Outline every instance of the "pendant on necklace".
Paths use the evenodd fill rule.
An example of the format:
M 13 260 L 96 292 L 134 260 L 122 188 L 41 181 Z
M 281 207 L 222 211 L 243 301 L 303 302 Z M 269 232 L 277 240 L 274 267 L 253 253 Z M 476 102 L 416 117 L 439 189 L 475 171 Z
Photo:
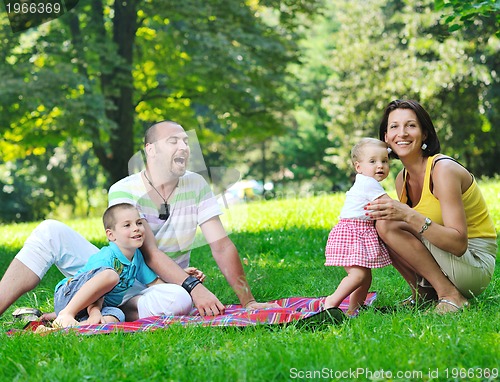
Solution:
M 160 206 L 160 208 L 159 219 L 164 220 L 168 220 L 168 219 L 170 215 L 170 206 L 166 202 Z

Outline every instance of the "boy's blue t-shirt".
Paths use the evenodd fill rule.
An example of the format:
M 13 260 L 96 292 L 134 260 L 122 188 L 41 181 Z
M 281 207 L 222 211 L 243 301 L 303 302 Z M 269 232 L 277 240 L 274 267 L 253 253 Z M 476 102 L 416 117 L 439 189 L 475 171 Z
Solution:
M 76 275 L 101 267 L 106 267 L 114 269 L 118 274 L 120 279 L 118 284 L 109 292 L 105 296 L 105 301 L 108 306 L 118 306 L 122 301 L 126 291 L 133 285 L 136 278 L 144 284 L 148 284 L 154 281 L 158 276 L 149 268 L 145 262 L 142 254 L 139 249 L 136 250 L 131 262 L 125 257 L 116 244 L 110 242 L 108 246 L 104 247 L 97 253 L 89 258 L 87 264 L 78 271 Z M 67 277 L 59 282 L 56 286 L 55 291 L 62 285 L 69 281 L 73 277 Z

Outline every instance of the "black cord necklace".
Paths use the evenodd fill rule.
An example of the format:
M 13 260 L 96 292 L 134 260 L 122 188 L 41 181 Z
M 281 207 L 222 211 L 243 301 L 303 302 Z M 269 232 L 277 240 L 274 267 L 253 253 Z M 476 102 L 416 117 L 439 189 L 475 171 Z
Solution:
M 150 180 L 147 175 L 147 170 L 144 170 L 144 175 L 146 179 L 152 188 L 153 188 L 163 201 L 164 203 L 160 206 L 159 219 L 164 220 L 168 220 L 168 219 L 170 215 L 170 206 L 167 201 L 170 197 L 178 185 L 178 180 L 176 185 L 176 186 L 175 186 L 167 197 L 168 198 L 163 198 L 163 197 L 160 192 L 156 189 Z

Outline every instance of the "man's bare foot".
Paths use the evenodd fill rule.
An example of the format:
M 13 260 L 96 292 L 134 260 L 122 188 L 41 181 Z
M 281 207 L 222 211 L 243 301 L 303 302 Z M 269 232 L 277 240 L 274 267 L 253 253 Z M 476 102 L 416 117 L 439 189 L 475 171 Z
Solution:
M 253 302 L 247 303 L 248 304 L 244 307 L 249 310 L 254 310 L 272 308 L 280 308 L 280 306 L 276 303 L 261 303 L 254 301 Z

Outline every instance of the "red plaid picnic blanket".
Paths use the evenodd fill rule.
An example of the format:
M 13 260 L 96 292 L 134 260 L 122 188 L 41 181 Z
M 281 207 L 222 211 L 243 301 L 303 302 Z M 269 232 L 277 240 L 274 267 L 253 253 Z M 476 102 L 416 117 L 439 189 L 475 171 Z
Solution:
M 136 321 L 93 325 L 85 325 L 52 331 L 47 333 L 70 331 L 85 335 L 100 334 L 107 334 L 115 332 L 129 333 L 155 330 L 167 328 L 170 324 L 193 325 L 216 327 L 227 326 L 246 327 L 244 326 L 285 324 L 308 319 L 323 311 L 323 304 L 326 297 L 291 297 L 270 301 L 277 303 L 281 307 L 255 310 L 248 310 L 239 305 L 226 305 L 225 314 L 217 316 L 200 316 L 195 308 L 189 315 L 179 316 L 156 316 L 140 319 Z M 44 322 L 32 321 L 22 330 L 11 330 L 6 333 L 12 335 L 20 332 L 33 331 Z M 376 292 L 369 292 L 364 305 L 371 305 L 376 297 Z M 349 302 L 347 297 L 338 308 L 346 313 Z

